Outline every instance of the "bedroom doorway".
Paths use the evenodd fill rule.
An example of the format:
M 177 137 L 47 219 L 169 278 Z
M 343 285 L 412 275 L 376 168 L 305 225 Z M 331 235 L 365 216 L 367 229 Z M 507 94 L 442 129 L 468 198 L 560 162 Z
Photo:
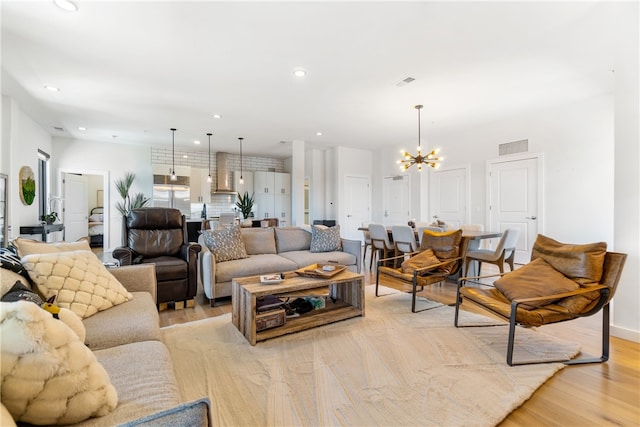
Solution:
M 70 241 L 75 241 L 82 238 L 86 238 L 94 251 L 103 252 L 108 245 L 109 228 L 107 198 L 105 187 L 108 182 L 108 172 L 85 171 L 79 170 L 58 170 L 58 192 L 62 197 L 62 221 L 65 226 L 65 240 Z

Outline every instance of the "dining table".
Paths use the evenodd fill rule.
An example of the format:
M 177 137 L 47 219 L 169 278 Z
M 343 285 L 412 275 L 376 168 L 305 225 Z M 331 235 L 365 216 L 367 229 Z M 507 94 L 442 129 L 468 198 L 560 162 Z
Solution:
M 482 240 L 496 238 L 500 238 L 504 234 L 500 231 L 487 231 L 463 230 L 462 236 L 463 240 L 466 240 L 466 251 L 475 250 L 479 249 Z M 466 276 L 474 276 L 478 275 L 477 266 L 477 262 L 472 262 L 469 267 L 469 271 L 462 273 Z M 393 242 L 392 235 L 392 228 L 388 225 L 386 228 L 390 242 Z M 416 237 L 416 241 L 419 241 L 418 230 L 414 227 L 414 233 Z M 368 227 L 363 226 L 358 228 L 359 231 L 368 231 Z

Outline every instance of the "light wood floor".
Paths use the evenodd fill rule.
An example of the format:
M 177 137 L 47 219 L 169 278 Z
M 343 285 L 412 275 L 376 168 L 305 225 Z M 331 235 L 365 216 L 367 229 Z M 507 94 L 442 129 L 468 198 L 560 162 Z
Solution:
M 610 357 L 608 363 L 568 366 L 542 385 L 529 400 L 509 415 L 500 425 L 505 427 L 516 426 L 640 426 L 640 344 L 612 337 Z M 542 327 L 544 333 L 581 343 L 583 353 L 600 356 L 600 328 L 601 318 L 599 314 L 591 317 Z M 202 296 L 198 296 L 196 307 L 180 310 L 165 310 L 160 313 L 161 326 L 176 324 L 222 315 L 231 311 L 230 299 L 217 301 L 215 307 L 210 307 Z M 455 303 L 456 283 L 447 283 L 440 285 L 434 285 L 426 288 L 420 295 L 446 304 Z M 364 268 L 366 284 L 375 283 L 375 276 Z M 486 312 L 466 303 L 463 308 L 487 315 Z

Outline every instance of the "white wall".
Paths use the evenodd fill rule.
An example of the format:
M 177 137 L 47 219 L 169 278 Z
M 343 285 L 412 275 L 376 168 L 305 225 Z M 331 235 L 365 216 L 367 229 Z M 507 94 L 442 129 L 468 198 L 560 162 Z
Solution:
M 334 192 L 336 203 L 333 209 L 335 215 L 334 219 L 339 223 L 346 224 L 347 217 L 344 182 L 347 175 L 360 176 L 365 176 L 371 178 L 372 174 L 373 153 L 369 150 L 365 150 L 342 147 L 338 147 L 333 150 L 335 168 L 331 175 L 327 171 L 327 176 L 332 176 L 335 180 Z
M 34 172 L 37 184 L 39 180 L 38 165 L 38 149 L 50 154 L 52 153 L 52 138 L 47 132 L 24 112 L 15 100 L 3 95 L 2 104 L 2 147 L 0 164 L 2 168 L 1 172 L 8 175 L 9 240 L 18 236 L 20 226 L 35 225 L 39 224 L 39 195 L 42 189 L 36 184 L 36 198 L 31 206 L 24 205 L 20 199 L 18 187 L 18 178 L 21 167 L 29 166 Z M 40 238 L 36 236 L 25 236 L 32 238 Z
M 305 154 L 305 176 L 309 181 L 310 192 L 309 197 L 309 220 L 311 225 L 314 220 L 321 220 L 326 218 L 325 213 L 326 204 L 325 199 L 327 195 L 326 187 L 325 152 L 317 149 L 308 149 Z
M 605 241 L 613 245 L 613 98 L 607 95 L 575 103 L 530 112 L 522 116 L 509 117 L 500 121 L 458 130 L 440 131 L 428 136 L 431 146 L 441 146 L 445 166 L 469 164 L 470 170 L 470 202 L 471 222 L 486 224 L 486 196 L 485 165 L 487 160 L 498 158 L 498 144 L 524 139 L 529 139 L 529 152 L 544 153 L 544 209 L 543 216 L 546 220 L 539 231 L 562 241 L 570 242 Z M 417 171 L 412 171 L 412 195 L 419 194 L 423 201 L 417 208 L 412 200 L 412 209 L 425 208 L 424 198 L 428 198 L 428 179 L 419 179 Z M 382 175 L 396 175 L 399 147 L 382 153 Z M 428 213 L 421 212 L 415 216 L 427 220 L 432 216 Z M 376 218 L 381 214 L 374 211 Z
M 639 77 L 640 73 L 639 60 L 639 4 L 635 2 L 635 13 L 628 13 L 628 5 L 617 4 L 618 10 L 617 24 L 624 30 L 619 32 L 618 49 L 615 53 L 615 121 L 614 125 L 615 145 L 615 192 L 614 201 L 615 215 L 614 219 L 615 249 L 628 255 L 621 279 L 613 303 L 612 335 L 640 342 L 640 177 L 640 94 Z
M 148 197 L 152 196 L 153 177 L 151 163 L 151 148 L 131 145 L 100 143 L 82 140 L 59 138 L 54 138 L 53 142 L 52 167 L 54 177 L 53 188 L 57 190 L 61 184 L 59 179 L 61 171 L 84 173 L 93 175 L 102 174 L 106 175 L 107 184 L 104 189 L 105 199 L 110 202 L 105 204 L 105 247 L 110 250 L 121 245 L 121 238 L 122 218 L 114 205 L 121 200 L 115 188 L 114 181 L 124 177 L 126 172 L 135 172 L 136 177 L 130 193 L 142 192 Z

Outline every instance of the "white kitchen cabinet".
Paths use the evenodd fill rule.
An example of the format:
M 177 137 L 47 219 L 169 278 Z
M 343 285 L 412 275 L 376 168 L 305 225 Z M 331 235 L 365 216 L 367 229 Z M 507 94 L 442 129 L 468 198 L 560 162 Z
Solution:
M 291 175 L 288 173 L 271 172 L 261 171 L 254 171 L 254 190 L 256 194 L 290 194 L 291 186 Z
M 273 172 L 254 171 L 254 188 L 256 200 L 256 208 L 255 210 L 257 219 L 270 218 L 277 218 L 280 226 L 287 226 L 291 225 L 291 198 L 290 194 L 291 182 L 290 174 Z
M 291 177 L 289 173 L 274 173 L 274 190 L 275 194 L 286 195 L 291 195 Z
M 191 168 L 190 181 L 190 197 L 192 203 L 211 203 L 211 195 L 212 183 L 208 182 L 209 173 L 208 169 Z

